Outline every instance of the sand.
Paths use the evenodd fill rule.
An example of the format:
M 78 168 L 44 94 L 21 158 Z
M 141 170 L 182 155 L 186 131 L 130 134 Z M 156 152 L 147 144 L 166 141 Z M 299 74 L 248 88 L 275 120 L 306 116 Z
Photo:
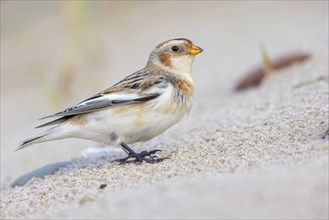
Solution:
M 70 219 L 141 218 L 145 219 L 166 218 L 261 218 L 328 219 L 328 160 L 329 136 L 322 138 L 329 125 L 328 26 L 328 2 L 270 2 L 266 3 L 252 2 L 184 3 L 165 2 L 161 3 L 125 4 L 114 3 L 104 9 L 98 5 L 90 5 L 101 12 L 112 9 L 112 17 L 130 8 L 130 21 L 119 16 L 107 21 L 113 29 L 100 31 L 110 43 L 103 50 L 109 51 L 114 60 L 94 69 L 100 73 L 92 77 L 102 77 L 108 81 L 88 86 L 88 75 L 84 75 L 93 65 L 82 68 L 78 75 L 86 81 L 75 81 L 84 91 L 74 90 L 63 104 L 74 103 L 98 91 L 95 87 L 104 88 L 143 64 L 149 50 L 159 41 L 179 36 L 189 37 L 205 51 L 195 59 L 193 74 L 196 86 L 195 104 L 189 116 L 162 135 L 142 145 L 138 144 L 133 146 L 137 150 L 163 149 L 157 156 L 171 158 L 157 164 L 130 164 L 120 165 L 111 161 L 124 155 L 122 151 L 112 150 L 106 153 L 80 154 L 87 148 L 98 145 L 87 141 L 67 140 L 42 144 L 14 153 L 15 145 L 25 137 L 37 133 L 31 129 L 36 124 L 35 120 L 54 110 L 47 105 L 48 100 L 39 94 L 43 91 L 33 78 L 34 67 L 26 68 L 33 62 L 41 63 L 49 61 L 42 69 L 53 73 L 60 67 L 58 46 L 37 41 L 36 36 L 40 35 L 48 42 L 55 41 L 60 25 L 57 11 L 49 13 L 49 17 L 31 28 L 16 33 L 9 28 L 2 30 L 1 49 L 2 53 L 1 92 L 1 218 L 6 219 L 66 218 Z M 259 41 L 264 41 L 271 58 L 290 51 L 304 51 L 312 54 L 312 58 L 275 72 L 258 87 L 237 93 L 232 90 L 240 78 L 249 70 L 261 63 L 258 47 Z M 9 187 L 17 177 L 45 165 L 65 161 L 67 165 L 54 174 L 39 178 L 33 178 L 23 186 Z M 180 16 L 182 6 L 196 16 L 188 19 Z M 129 56 L 130 66 L 121 61 L 129 44 L 131 52 Z M 25 60 L 21 51 L 32 51 L 31 44 L 36 46 L 35 52 Z M 135 37 L 119 37 L 118 31 L 124 36 L 135 31 L 137 27 L 141 29 Z M 17 79 L 24 72 L 32 74 L 23 82 Z M 6 3 L 7 10 L 18 13 L 14 6 Z M 144 18 L 152 15 L 159 15 L 153 22 Z M 162 30 L 154 28 L 154 23 L 163 26 Z M 10 84 L 21 87 L 16 92 Z M 13 19 L 1 11 L 4 18 Z M 120 29 L 119 23 L 129 28 Z M 119 73 L 108 76 L 108 71 Z M 144 55 L 132 56 L 138 51 Z M 41 5 L 33 5 L 30 10 Z M 114 51 L 120 45 L 120 51 Z M 24 93 L 25 99 L 19 99 Z M 109 24 L 102 20 L 102 25 Z

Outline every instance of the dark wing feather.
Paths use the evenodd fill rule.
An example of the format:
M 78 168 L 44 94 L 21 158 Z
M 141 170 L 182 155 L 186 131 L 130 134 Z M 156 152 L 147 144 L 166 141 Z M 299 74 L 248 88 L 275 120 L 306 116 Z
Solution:
M 38 126 L 34 128 L 40 128 L 53 125 L 59 124 L 67 120 L 72 117 L 74 116 L 65 116 L 60 118 L 59 118 L 55 120 L 49 122 Z

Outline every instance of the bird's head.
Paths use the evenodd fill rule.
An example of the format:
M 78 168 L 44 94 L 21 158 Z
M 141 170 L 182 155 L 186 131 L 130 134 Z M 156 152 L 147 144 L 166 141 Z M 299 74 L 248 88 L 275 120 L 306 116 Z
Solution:
M 151 53 L 148 63 L 148 65 L 155 65 L 159 67 L 172 72 L 186 74 L 186 73 L 190 74 L 191 72 L 192 64 L 195 56 L 203 51 L 202 49 L 195 45 L 189 40 L 184 38 L 175 39 L 169 40 L 159 44 Z

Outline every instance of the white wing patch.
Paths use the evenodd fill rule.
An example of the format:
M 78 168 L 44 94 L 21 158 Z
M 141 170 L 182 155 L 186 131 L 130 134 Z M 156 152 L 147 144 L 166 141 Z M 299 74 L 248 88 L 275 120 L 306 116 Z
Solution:
M 116 103 L 123 102 L 136 99 L 139 98 L 141 98 L 142 97 L 136 94 L 137 93 L 131 94 L 121 94 L 114 93 L 110 94 L 104 94 L 106 95 L 101 94 L 98 96 L 93 97 L 82 102 L 81 102 L 72 108 L 78 108 L 87 106 L 91 106 L 99 104 L 99 103 L 110 102 L 115 104 Z

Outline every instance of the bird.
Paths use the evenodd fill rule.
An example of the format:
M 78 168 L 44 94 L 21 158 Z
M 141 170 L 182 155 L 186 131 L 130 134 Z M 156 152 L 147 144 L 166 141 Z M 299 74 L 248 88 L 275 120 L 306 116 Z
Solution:
M 125 163 L 131 158 L 136 162 L 156 163 L 162 160 L 152 155 L 161 150 L 143 151 L 137 154 L 129 145 L 134 143 L 145 142 L 159 135 L 181 120 L 185 114 L 189 112 L 193 104 L 194 96 L 194 84 L 191 75 L 192 66 L 195 56 L 204 50 L 192 43 L 189 39 L 183 38 L 176 38 L 158 44 L 151 52 L 146 66 L 142 69 L 124 78 L 119 82 L 97 94 L 75 105 L 57 113 L 41 118 L 42 119 L 48 119 L 53 118 L 53 120 L 36 127 L 37 128 L 52 126 L 47 130 L 34 137 L 27 139 L 20 143 L 16 151 L 34 144 L 68 138 L 76 138 L 85 139 L 108 145 L 121 147 L 126 152 L 128 156 L 117 161 Z

